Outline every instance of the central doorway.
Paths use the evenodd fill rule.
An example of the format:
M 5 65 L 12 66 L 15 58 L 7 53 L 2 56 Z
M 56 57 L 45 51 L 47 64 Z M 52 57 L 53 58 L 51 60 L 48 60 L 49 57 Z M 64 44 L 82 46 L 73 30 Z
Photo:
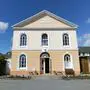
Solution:
M 44 66 L 45 70 L 45 73 L 49 73 L 49 58 L 45 58 L 45 68 Z
M 49 58 L 41 58 L 41 70 L 42 74 L 46 74 L 49 73 Z
M 41 54 L 40 57 L 40 73 L 42 74 L 46 74 L 50 73 L 50 57 L 48 53 L 45 52 Z

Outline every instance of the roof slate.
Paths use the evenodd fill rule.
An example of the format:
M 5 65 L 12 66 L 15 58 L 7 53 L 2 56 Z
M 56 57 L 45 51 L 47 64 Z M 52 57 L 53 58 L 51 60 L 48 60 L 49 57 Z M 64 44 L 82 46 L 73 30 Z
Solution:
M 79 52 L 82 53 L 90 53 L 90 47 L 79 47 Z

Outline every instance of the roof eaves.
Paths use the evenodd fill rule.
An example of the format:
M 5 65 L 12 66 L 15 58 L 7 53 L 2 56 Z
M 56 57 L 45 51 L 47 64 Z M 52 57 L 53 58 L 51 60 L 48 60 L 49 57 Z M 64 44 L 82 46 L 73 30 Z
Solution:
M 75 24 L 67 20 L 56 15 L 46 10 L 44 10 L 40 12 L 24 20 L 20 21 L 20 22 L 13 25 L 11 26 L 14 27 L 20 27 L 18 26 L 22 25 L 23 21 L 24 23 L 29 21 L 33 19 L 33 18 L 45 13 L 46 14 L 47 14 L 56 19 L 74 28 L 78 28 L 78 25 Z
M 12 27 L 18 27 L 18 25 L 22 23 L 27 21 L 27 22 L 31 19 L 41 14 L 42 13 L 46 12 L 46 10 L 42 11 L 32 16 L 21 21 L 11 26 Z
M 77 27 L 79 26 L 65 19 L 54 14 L 48 11 L 44 11 L 51 16 L 52 16 L 58 20 L 62 22 L 71 26 L 72 27 L 78 28 Z

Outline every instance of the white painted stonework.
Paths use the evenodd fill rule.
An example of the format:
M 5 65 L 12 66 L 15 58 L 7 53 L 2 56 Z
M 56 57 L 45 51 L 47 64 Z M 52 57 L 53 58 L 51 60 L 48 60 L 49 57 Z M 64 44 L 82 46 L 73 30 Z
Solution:
M 71 27 L 67 25 L 55 19 L 54 19 L 51 17 L 47 15 L 43 17 L 34 22 L 29 24 L 23 27 L 26 28 L 69 28 Z
M 41 45 L 41 37 L 43 33 L 49 34 L 48 35 L 49 38 L 48 47 L 47 46 L 48 50 L 67 50 L 65 49 L 72 50 L 77 50 L 78 49 L 77 46 L 77 40 L 76 31 L 74 30 L 52 30 L 54 31 L 48 30 L 49 31 L 45 30 L 47 31 L 43 30 L 34 30 L 36 31 L 31 30 L 33 31 L 29 30 L 31 31 L 27 30 L 29 31 L 23 30 L 19 31 L 14 31 L 13 40 L 13 45 L 12 50 L 42 50 L 43 47 Z M 27 46 L 23 47 L 20 47 L 20 36 L 23 32 L 24 33 L 27 35 Z M 64 33 L 68 33 L 69 37 L 70 44 L 67 48 L 67 46 L 63 46 L 63 40 L 62 36 Z
M 51 50 L 76 50 L 78 49 L 77 42 L 76 30 L 74 29 L 78 26 L 74 25 L 72 25 L 72 23 L 55 15 L 47 11 L 42 11 L 42 12 L 31 17 L 29 21 L 29 18 L 14 25 L 13 40 L 12 50 L 41 50 L 42 52 L 46 50 L 46 51 Z M 20 36 L 23 32 L 24 33 L 27 35 L 27 46 L 23 47 L 20 47 Z M 46 33 L 48 36 L 48 47 L 42 47 L 41 44 L 41 37 L 43 33 Z M 63 46 L 63 40 L 62 36 L 65 32 L 66 33 L 69 35 L 69 41 L 70 45 L 68 46 Z M 47 13 L 44 15 L 42 14 Z M 20 29 L 17 29 L 18 28 Z
M 78 50 L 77 37 L 76 30 L 78 26 L 77 25 L 70 22 L 64 19 L 53 14 L 52 13 L 45 10 L 41 12 L 20 22 L 14 25 L 13 26 L 13 34 L 12 51 L 12 56 L 11 69 L 12 73 L 16 73 L 17 75 L 17 71 L 19 71 L 23 70 L 28 72 L 29 71 L 37 71 L 41 74 L 49 73 L 53 73 L 53 71 L 65 71 L 65 69 L 71 69 L 76 70 L 77 73 L 79 73 L 79 63 Z M 48 58 L 50 61 L 46 63 L 45 61 L 43 67 L 42 66 L 42 61 L 41 54 L 42 56 L 45 52 L 48 56 Z M 22 61 L 25 61 L 26 59 L 26 66 L 24 67 L 19 67 L 21 62 L 21 64 L 22 64 L 20 56 L 22 55 L 23 53 L 26 57 L 27 58 Z M 67 64 L 64 62 L 65 58 L 64 56 L 67 54 L 70 55 L 70 62 Z M 20 38 L 23 33 L 25 36 L 23 40 L 21 37 L 21 42 L 23 43 L 20 43 Z M 63 34 L 66 34 L 66 39 L 65 36 L 63 41 Z M 47 57 L 44 57 L 45 60 L 47 60 Z M 44 34 L 43 38 L 42 40 L 42 36 Z M 64 41 L 64 46 L 63 44 Z M 68 59 L 67 60 L 68 62 Z

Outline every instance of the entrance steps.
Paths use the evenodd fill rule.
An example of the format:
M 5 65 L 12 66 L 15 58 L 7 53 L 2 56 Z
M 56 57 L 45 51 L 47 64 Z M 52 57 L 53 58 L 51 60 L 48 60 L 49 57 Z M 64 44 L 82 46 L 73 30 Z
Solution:
M 40 76 L 36 76 L 35 79 L 38 80 L 44 80 L 57 79 L 61 79 L 61 77 L 53 75 L 38 75 Z

